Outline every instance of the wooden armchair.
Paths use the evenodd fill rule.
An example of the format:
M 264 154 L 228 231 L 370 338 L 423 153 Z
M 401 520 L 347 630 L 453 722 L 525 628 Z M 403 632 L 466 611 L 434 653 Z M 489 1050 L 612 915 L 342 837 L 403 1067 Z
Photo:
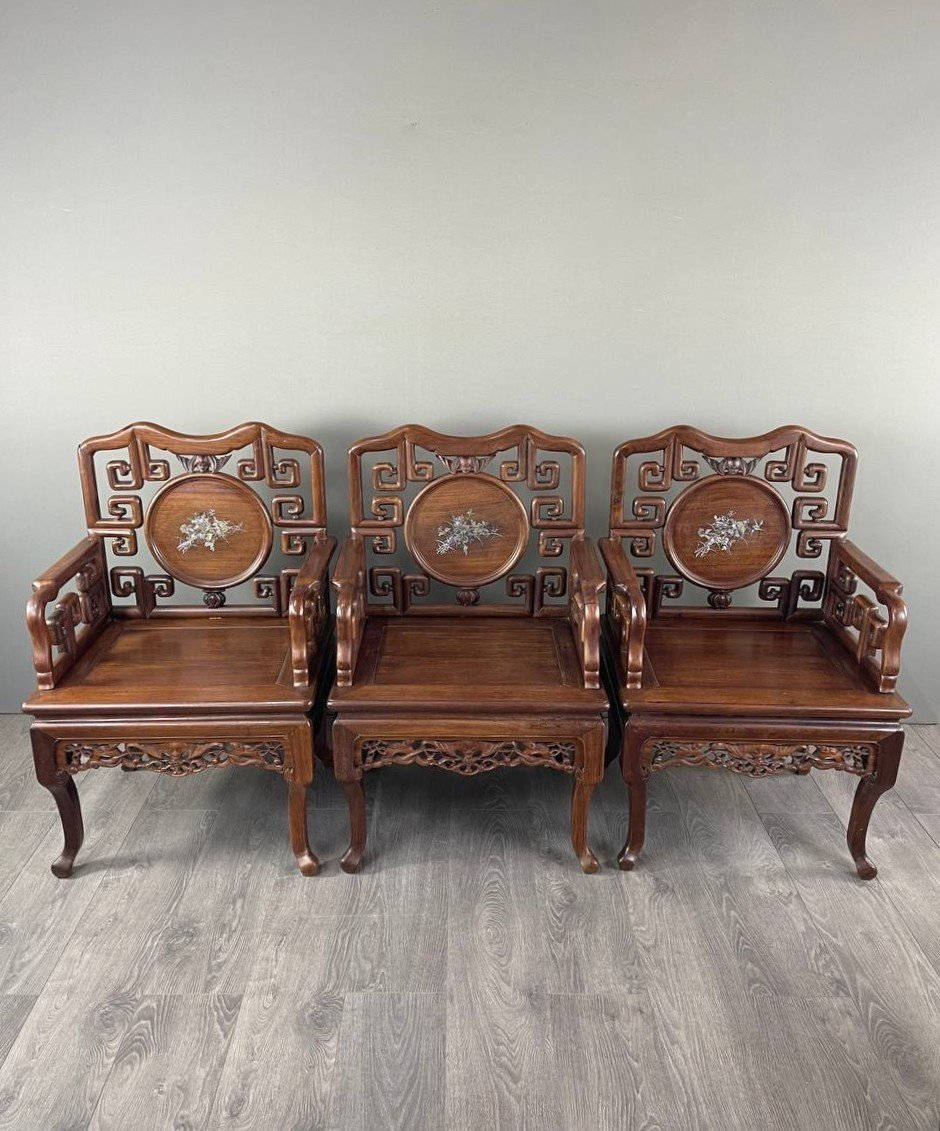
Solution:
M 792 426 L 749 439 L 725 440 L 682 425 L 621 445 L 614 454 L 609 537 L 599 544 L 608 569 L 607 611 L 604 620 L 604 652 L 621 742 L 621 768 L 629 790 L 629 835 L 619 858 L 621 869 L 632 869 L 644 842 L 647 778 L 652 773 L 678 764 L 721 768 L 757 776 L 834 768 L 860 777 L 848 827 L 848 844 L 860 878 L 871 879 L 877 871 L 866 855 L 866 832 L 876 800 L 895 783 L 903 741 L 900 720 L 911 712 L 895 690 L 907 615 L 899 583 L 845 539 L 858 454 L 851 444 Z M 801 568 L 821 559 L 828 542 L 827 568 Z M 694 607 L 694 594 L 707 593 L 707 608 Z M 750 608 L 734 603 L 743 590 Z M 791 573 L 777 571 L 786 560 Z
M 333 581 L 337 602 L 337 675 L 329 706 L 337 715 L 333 729 L 334 772 L 347 794 L 352 842 L 341 863 L 346 872 L 356 871 L 366 845 L 363 773 L 395 763 L 434 766 L 467 776 L 516 764 L 551 768 L 573 775 L 572 841 L 583 870 L 596 871 L 597 862 L 587 843 L 588 804 L 592 790 L 602 776 L 607 702 L 599 681 L 599 596 L 605 583 L 595 551 L 584 535 L 584 451 L 576 442 L 519 426 L 481 437 L 449 437 L 414 425 L 354 444 L 349 453 L 351 536 L 341 551 Z
M 336 543 L 327 535 L 321 447 L 314 441 L 250 422 L 216 435 L 190 436 L 142 422 L 81 444 L 78 460 L 89 535 L 34 582 L 27 613 L 38 687 L 23 709 L 36 718 L 31 734 L 37 778 L 55 796 L 66 843 L 52 870 L 59 878 L 70 875 L 84 835 L 75 776 L 108 765 L 182 776 L 216 766 L 255 765 L 281 774 L 289 785 L 290 842 L 302 873 L 313 876 L 319 867 L 307 839 L 306 800 L 313 773 L 312 709 L 320 705 L 332 675 L 333 639 L 326 571 Z M 186 602 L 194 590 L 200 591 L 201 605 Z

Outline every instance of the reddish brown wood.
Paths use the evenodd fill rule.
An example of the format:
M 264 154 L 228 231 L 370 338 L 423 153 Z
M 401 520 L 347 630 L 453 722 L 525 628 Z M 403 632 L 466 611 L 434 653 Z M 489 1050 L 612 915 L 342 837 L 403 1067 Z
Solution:
M 860 878 L 869 879 L 877 873 L 864 852 L 867 829 L 877 798 L 894 784 L 904 736 L 898 722 L 911 712 L 895 690 L 907 614 L 899 583 L 845 539 L 857 460 L 853 445 L 791 426 L 757 437 L 730 441 L 681 426 L 619 446 L 614 456 L 609 537 L 599 544 L 608 569 L 608 600 L 602 635 L 630 809 L 629 835 L 619 857 L 621 869 L 632 869 L 643 846 L 648 775 L 673 765 L 703 766 L 758 776 L 833 768 L 860 777 L 849 825 L 848 842 Z M 772 576 L 791 532 L 794 555 L 815 560 L 830 543 L 828 569 L 796 569 L 788 576 Z M 673 604 L 688 584 L 706 589 L 708 608 Z M 738 590 L 755 582 L 751 602 L 732 606 Z M 837 477 L 831 501 L 825 494 L 835 470 Z M 678 572 L 659 572 L 664 563 Z
M 351 536 L 341 551 L 333 581 L 337 599 L 337 679 L 328 706 L 335 715 L 333 760 L 350 808 L 351 842 L 341 864 L 347 872 L 358 869 L 367 842 L 362 774 L 392 763 L 433 766 L 466 776 L 513 764 L 551 768 L 573 775 L 572 845 L 585 872 L 598 868 L 587 837 L 590 794 L 603 773 L 607 701 L 600 685 L 600 593 L 606 581 L 583 528 L 584 452 L 576 442 L 520 426 L 482 437 L 450 437 L 412 425 L 355 444 L 350 451 Z M 531 560 L 547 562 L 521 573 L 511 572 Z
M 253 423 L 211 436 L 188 436 L 143 423 L 84 443 L 79 457 L 89 536 L 34 583 L 27 614 L 39 687 L 23 706 L 37 720 L 31 729 L 37 778 L 55 797 L 65 833 L 65 847 L 52 872 L 69 876 L 83 839 L 76 774 L 110 766 L 183 776 L 221 765 L 253 765 L 279 773 L 287 781 L 290 842 L 302 873 L 313 876 L 319 865 L 308 844 L 306 802 L 313 775 L 313 718 L 318 720 L 333 668 L 333 631 L 328 602 L 328 567 L 336 542 L 325 533 L 321 450 L 315 442 Z M 166 574 L 147 574 L 142 566 L 124 564 L 136 554 L 140 529 Z M 203 589 L 202 604 L 160 604 L 189 583 Z M 226 589 L 251 580 L 255 601 L 226 606 Z M 280 533 L 276 548 L 287 560 L 276 575 L 262 576 L 275 531 Z M 99 496 L 99 473 L 113 493 L 102 508 Z M 94 459 L 101 452 L 114 456 L 99 470 Z M 273 497 L 257 492 L 259 485 L 274 491 Z M 108 570 L 107 547 L 117 563 Z

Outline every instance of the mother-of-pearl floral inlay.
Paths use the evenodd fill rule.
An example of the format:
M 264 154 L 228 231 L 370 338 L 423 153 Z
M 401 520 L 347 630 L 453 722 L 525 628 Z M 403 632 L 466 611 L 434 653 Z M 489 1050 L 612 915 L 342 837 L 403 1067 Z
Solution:
M 187 522 L 180 525 L 179 529 L 184 536 L 180 541 L 177 548 L 180 553 L 186 553 L 192 548 L 200 545 L 214 552 L 217 542 L 225 541 L 233 534 L 243 529 L 243 524 L 219 517 L 213 507 L 201 512 L 194 513 Z
M 441 556 L 459 548 L 466 555 L 474 543 L 482 545 L 485 540 L 501 536 L 498 526 L 494 523 L 476 518 L 472 509 L 468 509 L 464 514 L 452 515 L 450 521 L 438 527 L 437 533 L 438 541 L 437 553 Z
M 714 550 L 731 553 L 733 546 L 741 541 L 746 542 L 748 535 L 760 532 L 763 528 L 763 522 L 751 519 L 738 519 L 732 509 L 723 515 L 715 515 L 710 526 L 699 528 L 698 535 L 701 540 L 695 550 L 695 557 L 704 557 Z

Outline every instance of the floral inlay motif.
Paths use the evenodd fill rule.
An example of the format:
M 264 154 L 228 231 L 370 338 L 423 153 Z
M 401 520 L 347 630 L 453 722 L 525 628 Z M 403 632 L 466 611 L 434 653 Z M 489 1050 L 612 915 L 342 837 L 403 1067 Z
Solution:
M 459 549 L 466 555 L 475 542 L 481 545 L 488 539 L 501 536 L 498 526 L 494 523 L 476 518 L 472 508 L 459 515 L 452 515 L 450 521 L 438 527 L 437 533 L 438 541 L 437 553 L 442 555 Z
M 695 549 L 696 558 L 704 557 L 714 550 L 731 553 L 733 546 L 740 541 L 746 542 L 748 536 L 760 532 L 763 528 L 763 522 L 751 519 L 738 519 L 732 509 L 725 514 L 714 516 L 711 526 L 699 528 L 698 535 L 701 540 Z
M 201 545 L 214 553 L 217 542 L 226 541 L 233 534 L 243 529 L 243 524 L 218 517 L 214 508 L 210 508 L 205 511 L 193 514 L 187 522 L 180 525 L 179 529 L 184 536 L 180 541 L 177 548 L 180 553 L 186 553 L 193 547 Z

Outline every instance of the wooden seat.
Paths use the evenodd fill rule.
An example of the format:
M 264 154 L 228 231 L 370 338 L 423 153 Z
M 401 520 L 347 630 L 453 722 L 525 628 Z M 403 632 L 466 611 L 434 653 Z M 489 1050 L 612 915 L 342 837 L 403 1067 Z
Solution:
M 907 713 L 907 704 L 895 693 L 873 692 L 862 677 L 856 664 L 823 625 L 814 621 L 785 621 L 755 617 L 703 623 L 701 619 L 663 618 L 647 625 L 643 686 L 629 693 L 630 709 L 675 713 L 721 714 L 727 716 L 769 716 L 781 712 L 793 717 L 848 719 L 894 719 Z
M 386 711 L 390 708 L 462 707 L 470 699 L 488 712 L 517 712 L 532 708 L 533 695 L 539 695 L 554 708 L 595 715 L 606 708 L 606 697 L 601 690 L 585 689 L 574 636 L 566 617 L 531 619 L 440 616 L 433 618 L 373 618 L 367 623 L 352 686 L 335 688 L 331 703 L 346 709 Z
M 341 552 L 333 582 L 337 597 L 337 676 L 328 707 L 337 715 L 333 726 L 334 770 L 345 791 L 350 807 L 351 842 L 341 866 L 355 872 L 364 853 L 366 832 L 362 777 L 367 772 L 393 763 L 432 766 L 467 776 L 514 764 L 555 769 L 573 775 L 572 842 L 583 870 L 595 871 L 598 863 L 586 840 L 590 794 L 603 773 L 607 699 L 599 684 L 599 596 L 605 581 L 591 543 L 584 538 L 584 452 L 576 442 L 520 426 L 482 437 L 449 437 L 412 425 L 355 444 L 350 451 L 351 536 Z
M 605 661 L 621 743 L 621 766 L 630 796 L 630 830 L 620 857 L 621 869 L 633 868 L 645 839 L 646 783 L 650 774 L 674 765 L 704 766 L 759 776 L 834 768 L 860 778 L 846 836 L 860 878 L 871 879 L 877 871 L 865 853 L 867 828 L 878 797 L 895 783 L 903 739 L 900 721 L 911 712 L 895 689 L 907 616 L 900 584 L 845 538 L 858 454 L 851 444 L 791 426 L 749 439 L 723 439 L 682 426 L 622 444 L 614 455 L 609 536 L 600 543 L 609 574 L 603 634 Z M 811 568 L 821 556 L 828 543 L 826 569 Z M 689 599 L 705 593 L 707 608 Z
M 234 710 L 247 712 L 310 711 L 315 693 L 310 686 L 295 687 L 292 678 L 289 629 L 284 618 L 216 617 L 113 622 L 52 691 L 36 691 L 23 706 L 34 716 L 91 714 L 112 715 L 161 712 L 169 714 L 191 713 L 194 707 L 206 714 L 227 714 Z
M 58 877 L 70 875 L 84 835 L 75 777 L 84 771 L 111 766 L 183 776 L 216 766 L 252 765 L 281 774 L 288 784 L 290 840 L 301 871 L 312 876 L 319 867 L 307 838 L 306 798 L 313 775 L 313 734 L 333 670 L 333 631 L 328 609 L 328 565 L 336 543 L 326 533 L 321 449 L 316 442 L 252 422 L 213 436 L 190 436 L 143 423 L 83 443 L 78 454 L 89 535 L 34 583 L 27 614 L 39 687 L 23 706 L 36 719 L 31 734 L 37 778 L 55 797 L 65 833 L 64 851 L 51 868 Z M 193 590 L 201 596 L 201 606 L 186 600 Z

